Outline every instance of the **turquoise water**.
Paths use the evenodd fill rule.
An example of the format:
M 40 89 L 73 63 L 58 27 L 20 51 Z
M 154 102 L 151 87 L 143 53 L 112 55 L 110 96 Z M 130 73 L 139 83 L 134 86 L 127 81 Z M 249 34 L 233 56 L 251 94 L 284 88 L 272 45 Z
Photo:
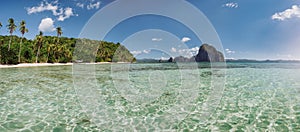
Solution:
M 130 131 L 136 130 L 141 131 L 217 131 L 300 131 L 300 63 L 227 63 L 228 68 L 222 67 L 211 69 L 206 66 L 194 67 L 189 67 L 172 64 L 116 64 L 112 66 L 108 64 L 98 65 L 93 65 L 95 69 L 90 73 L 83 69 L 82 76 L 74 77 L 73 73 L 82 73 L 77 71 L 72 71 L 72 66 L 41 67 L 0 69 L 0 132 L 13 131 L 98 131 L 104 130 L 111 131 L 125 130 Z M 89 80 L 95 79 L 95 82 Z M 91 66 L 83 66 L 87 68 Z

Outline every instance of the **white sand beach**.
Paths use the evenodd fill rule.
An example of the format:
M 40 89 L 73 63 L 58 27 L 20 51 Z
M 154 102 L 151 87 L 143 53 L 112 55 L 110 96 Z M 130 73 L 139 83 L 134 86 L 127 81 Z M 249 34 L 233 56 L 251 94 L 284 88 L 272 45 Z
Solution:
M 22 64 L 12 65 L 0 65 L 0 68 L 17 68 L 32 67 L 50 66 L 66 66 L 73 65 L 73 63 L 20 63 Z M 129 62 L 116 62 L 118 63 L 110 62 L 99 62 L 95 63 L 80 63 L 83 64 L 126 64 Z
M 0 68 L 16 68 L 29 67 L 33 67 L 48 66 L 60 66 L 73 65 L 73 63 L 20 63 L 22 64 L 12 65 L 0 65 Z

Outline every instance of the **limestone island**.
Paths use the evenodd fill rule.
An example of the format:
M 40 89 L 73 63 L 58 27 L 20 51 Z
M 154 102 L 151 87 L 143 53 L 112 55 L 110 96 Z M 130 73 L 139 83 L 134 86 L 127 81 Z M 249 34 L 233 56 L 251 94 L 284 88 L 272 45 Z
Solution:
M 201 44 L 199 51 L 197 55 L 190 58 L 188 58 L 181 56 L 173 58 L 168 60 L 168 62 L 195 62 L 193 61 L 200 62 L 223 62 L 225 61 L 224 56 L 221 52 L 216 50 L 216 48 L 208 44 L 203 44 L 202 46 Z

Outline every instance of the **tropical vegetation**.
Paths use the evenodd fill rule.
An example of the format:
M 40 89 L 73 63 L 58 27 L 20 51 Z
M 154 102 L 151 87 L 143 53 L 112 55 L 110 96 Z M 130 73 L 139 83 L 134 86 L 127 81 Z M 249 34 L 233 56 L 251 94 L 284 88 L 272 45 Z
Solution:
M 10 48 L 12 40 L 12 35 L 15 30 L 17 26 L 15 25 L 14 20 L 15 19 L 11 18 L 8 20 L 8 24 L 7 27 L 9 31 L 10 35 L 10 38 L 8 47 L 8 51 L 10 51 Z
M 29 31 L 26 27 L 26 23 L 24 20 L 20 22 L 19 26 L 19 30 L 21 34 L 20 37 L 13 34 L 17 27 L 13 18 L 9 18 L 7 27 L 9 34 L 6 36 L 0 35 L 0 63 L 3 64 L 33 63 L 57 63 L 80 62 L 135 62 L 136 60 L 130 52 L 123 46 L 119 43 L 116 44 L 112 42 L 101 41 L 85 39 L 72 38 L 62 37 L 63 32 L 61 27 L 57 27 L 56 30 L 57 36 L 44 36 L 42 31 L 32 40 L 28 39 L 23 36 Z M 95 47 L 91 50 L 84 48 L 85 50 L 81 51 L 80 56 L 73 56 L 76 44 L 78 44 L 79 42 L 81 46 L 88 47 Z M 2 23 L 0 21 L 0 28 L 2 27 Z
M 21 58 L 22 41 L 24 37 L 24 34 L 28 32 L 28 29 L 26 27 L 26 23 L 23 19 L 20 24 L 20 26 L 19 31 L 20 31 L 22 35 L 19 48 L 18 62 L 20 63 L 21 62 L 20 58 Z

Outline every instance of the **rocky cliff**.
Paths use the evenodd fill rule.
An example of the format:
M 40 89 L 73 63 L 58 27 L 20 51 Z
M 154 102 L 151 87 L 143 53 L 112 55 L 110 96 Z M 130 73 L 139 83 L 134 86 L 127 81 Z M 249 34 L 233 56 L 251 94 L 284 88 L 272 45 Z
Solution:
M 200 48 L 198 53 L 195 57 L 195 61 L 198 62 L 224 62 L 224 55 L 220 52 L 216 50 L 213 46 L 207 44 L 203 44 Z

